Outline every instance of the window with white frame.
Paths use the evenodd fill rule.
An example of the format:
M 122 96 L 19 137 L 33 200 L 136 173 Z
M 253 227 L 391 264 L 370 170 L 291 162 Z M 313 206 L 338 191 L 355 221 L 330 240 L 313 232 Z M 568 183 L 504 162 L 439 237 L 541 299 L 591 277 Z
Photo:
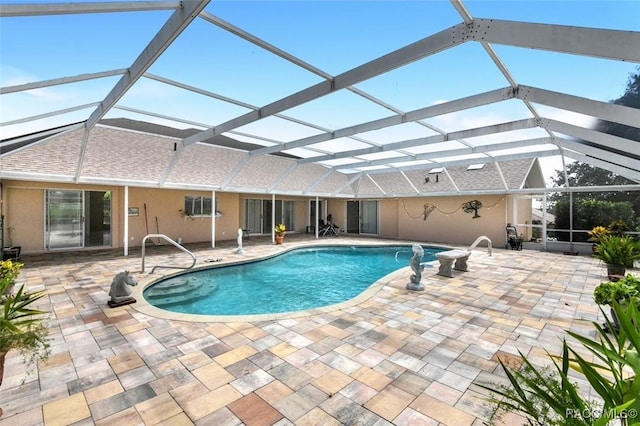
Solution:
M 187 216 L 211 216 L 213 209 L 212 197 L 197 196 L 187 195 L 185 198 L 185 204 L 184 211 Z

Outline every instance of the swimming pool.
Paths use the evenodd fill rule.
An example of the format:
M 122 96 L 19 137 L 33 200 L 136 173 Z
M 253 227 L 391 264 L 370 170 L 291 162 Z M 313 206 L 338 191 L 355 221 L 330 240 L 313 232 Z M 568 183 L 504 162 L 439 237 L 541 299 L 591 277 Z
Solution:
M 203 269 L 174 276 L 155 283 L 145 289 L 143 295 L 147 302 L 155 307 L 173 312 L 206 315 L 244 315 L 271 314 L 300 311 L 337 304 L 356 297 L 378 280 L 399 269 L 408 266 L 412 253 L 411 246 L 388 245 L 384 246 L 338 246 L 303 248 L 295 249 L 268 259 L 239 264 Z M 425 246 L 424 263 L 436 260 L 435 254 L 443 249 Z

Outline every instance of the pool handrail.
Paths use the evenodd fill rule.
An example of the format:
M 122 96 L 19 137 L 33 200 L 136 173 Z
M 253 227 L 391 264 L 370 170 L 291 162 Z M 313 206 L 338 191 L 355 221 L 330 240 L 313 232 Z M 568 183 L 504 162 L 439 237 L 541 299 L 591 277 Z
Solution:
M 488 245 L 488 253 L 490 257 L 492 254 L 492 243 L 490 239 L 486 236 L 479 236 L 471 245 L 467 250 L 472 251 L 481 241 L 486 240 Z
M 187 269 L 191 269 L 196 263 L 196 256 L 191 252 L 179 244 L 169 237 L 163 234 L 147 234 L 142 241 L 141 257 L 142 261 L 142 265 L 141 272 L 144 273 L 145 271 L 145 255 L 146 241 L 150 238 L 161 238 L 165 240 L 187 254 L 191 256 L 193 260 L 191 265 L 187 267 L 178 266 L 162 265 L 155 265 L 150 272 L 151 275 L 157 268 Z

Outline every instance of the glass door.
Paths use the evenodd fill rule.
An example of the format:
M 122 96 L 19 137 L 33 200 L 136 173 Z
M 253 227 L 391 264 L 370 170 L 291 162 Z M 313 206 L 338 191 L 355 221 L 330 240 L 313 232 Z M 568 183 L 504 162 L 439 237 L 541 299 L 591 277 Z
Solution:
M 111 191 L 88 191 L 56 190 L 50 189 L 45 192 L 46 215 L 45 222 L 45 243 L 46 249 L 76 248 L 102 246 L 111 246 Z
M 107 246 L 111 245 L 111 191 L 86 191 L 84 194 L 84 247 Z
M 360 201 L 347 201 L 347 216 L 346 229 L 347 233 L 352 233 L 356 234 L 360 232 Z
M 360 212 L 361 216 L 360 227 L 360 232 L 366 234 L 378 234 L 378 201 L 360 201 Z
M 45 234 L 46 249 L 73 248 L 78 248 L 83 247 L 84 239 L 84 212 L 83 191 L 61 190 L 46 190 L 46 215 Z
M 253 234 L 262 234 L 262 200 L 258 199 L 246 199 L 245 202 L 245 229 L 249 229 L 249 232 Z

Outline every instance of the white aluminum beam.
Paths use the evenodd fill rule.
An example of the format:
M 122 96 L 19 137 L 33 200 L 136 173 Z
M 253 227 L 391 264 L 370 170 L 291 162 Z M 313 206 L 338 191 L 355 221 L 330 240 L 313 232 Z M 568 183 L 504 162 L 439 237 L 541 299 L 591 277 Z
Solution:
M 512 154 L 497 155 L 487 159 L 486 163 L 491 163 L 497 161 L 505 161 L 522 159 L 537 158 L 557 155 L 561 155 L 560 149 L 554 148 L 549 150 Z M 428 166 L 433 167 L 450 167 L 462 165 L 468 165 L 472 163 L 477 163 L 479 159 L 465 159 L 461 160 L 434 161 Z M 369 174 L 388 173 L 396 171 L 421 170 L 425 170 L 425 164 L 417 165 L 403 167 L 399 167 L 377 170 L 373 170 L 364 172 L 360 171 L 358 172 L 365 174 Z
M 161 114 L 155 113 L 145 110 L 129 107 L 122 105 L 116 105 L 112 109 L 116 109 L 135 113 L 163 119 L 199 127 L 207 128 L 209 126 L 203 123 L 196 122 L 180 118 L 173 116 L 169 116 Z
M 633 127 L 640 127 L 640 109 L 605 102 L 597 101 L 585 98 L 533 87 L 520 85 L 517 90 L 516 98 L 553 107 L 571 111 L 603 119 L 609 121 Z
M 565 150 L 564 155 L 577 161 L 593 165 L 594 166 L 606 170 L 634 181 L 640 183 L 640 171 L 619 166 L 601 159 L 571 151 Z M 599 187 L 591 189 L 594 191 L 601 190 L 610 191 L 614 187 Z M 632 190 L 625 187 L 624 190 Z
M 288 61 L 300 67 L 321 77 L 326 80 L 330 80 L 334 77 L 295 56 L 288 53 L 267 42 L 228 22 L 220 18 L 205 11 L 204 11 L 199 14 L 201 18 L 243 39 L 262 48 L 267 51 Z
M 562 133 L 571 136 L 589 141 L 601 146 L 609 148 L 617 151 L 629 153 L 640 157 L 640 143 L 624 138 L 589 129 L 559 121 L 546 118 L 542 120 L 542 126 L 556 132 Z
M 0 88 L 0 94 L 6 94 L 18 92 L 59 85 L 108 77 L 124 74 L 127 70 L 125 69 L 117 69 L 108 71 L 83 74 L 71 77 L 65 77 L 29 83 Z
M 573 54 L 632 62 L 640 62 L 640 32 L 613 30 L 546 24 L 518 22 L 490 19 L 474 19 L 473 24 L 473 30 L 468 33 L 475 41 L 492 43 Z
M 38 120 L 62 114 L 64 114 L 80 110 L 97 106 L 100 103 L 96 102 L 68 108 L 37 115 L 0 123 L 0 127 L 24 123 Z
M 267 189 L 268 192 L 273 192 L 278 185 L 286 178 L 297 168 L 299 167 L 299 164 L 294 162 L 290 165 L 272 185 L 268 188 Z
M 278 48 L 262 39 L 247 32 L 242 29 L 231 24 L 205 11 L 200 14 L 202 18 L 239 37 L 293 64 L 322 78 L 327 81 L 333 80 L 334 76 L 306 62 L 301 59 Z M 382 107 L 399 114 L 403 113 L 401 110 L 355 87 L 351 86 L 345 89 L 350 91 Z M 330 131 L 327 129 L 321 129 L 319 126 L 293 119 L 293 118 L 279 114 L 274 115 L 278 117 L 324 131 Z M 433 127 L 425 123 L 420 123 L 430 128 Z M 255 110 L 260 109 L 257 107 L 251 107 Z
M 510 142 L 500 143 L 470 147 L 417 154 L 410 156 L 395 157 L 376 160 L 347 163 L 332 167 L 335 170 L 355 168 L 366 166 L 374 166 L 424 160 L 429 160 L 435 158 L 449 157 L 461 155 L 476 154 L 480 153 L 484 154 L 488 154 L 494 151 L 498 151 L 544 144 L 555 144 L 555 139 L 548 137 L 540 138 L 521 140 Z
M 605 150 L 580 142 L 567 140 L 568 139 L 558 139 L 559 145 L 567 150 L 570 150 L 586 156 L 589 156 L 601 159 L 614 165 L 618 165 L 636 171 L 640 171 L 640 161 L 615 153 Z M 565 151 L 565 156 L 569 153 Z
M 362 178 L 365 175 L 361 172 L 357 173 L 355 173 L 353 177 L 350 179 L 343 185 L 335 190 L 332 194 L 332 196 L 336 196 L 339 194 L 341 194 L 344 188 L 351 187 L 352 184 Z M 354 198 L 357 191 L 357 189 L 351 193 L 355 194 L 354 195 Z
M 212 129 L 185 139 L 184 143 L 188 145 L 228 131 L 319 98 L 335 91 L 343 89 L 423 58 L 445 50 L 465 41 L 464 34 L 467 30 L 466 25 L 459 24 L 455 26 L 437 33 L 345 72 L 328 81 L 321 82 L 265 106 L 260 109 L 235 118 L 219 125 Z
M 333 172 L 332 170 L 328 169 L 325 173 L 314 182 L 305 189 L 303 190 L 303 194 L 307 194 L 312 192 L 315 187 L 316 187 L 330 176 Z
M 46 130 L 38 133 L 36 135 L 32 134 L 24 135 L 24 136 L 7 139 L 0 142 L 0 154 L 2 154 L 3 148 L 29 141 L 35 137 L 42 138 L 34 143 L 39 143 L 47 140 L 49 136 L 53 135 L 54 136 L 63 134 L 73 130 L 75 130 L 84 126 L 84 122 L 77 123 L 68 125 Z M 32 147 L 32 144 L 27 145 Z
M 172 10 L 181 7 L 181 1 L 132 1 L 128 2 L 120 2 L 72 3 L 34 4 L 18 4 L 0 5 L 0 17 L 42 16 L 47 15 L 79 14 L 96 13 L 132 12 L 141 11 Z
M 170 79 L 149 73 L 145 73 L 144 77 L 166 84 L 196 93 L 251 110 L 258 110 L 260 107 L 231 98 L 209 91 L 193 86 Z M 312 123 L 307 122 L 299 119 L 281 114 L 275 114 L 274 116 L 285 120 L 323 131 L 330 131 L 330 130 Z M 212 128 L 211 124 L 200 124 L 199 127 Z M 261 138 L 258 136 L 247 135 L 259 139 Z M 182 120 L 173 120 L 177 122 Z M 153 114 L 147 113 L 149 115 Z
M 132 65 L 116 84 L 97 109 L 91 114 L 86 123 L 87 130 L 91 129 L 117 102 L 133 85 L 155 61 L 173 42 L 208 4 L 210 0 L 185 0 L 179 3 L 183 5 L 175 11 L 159 31 L 136 59 Z
M 322 157 L 313 157 L 308 159 L 298 160 L 300 163 L 325 161 L 364 155 L 401 149 L 424 145 L 439 143 L 447 141 L 454 141 L 458 139 L 485 135 L 516 130 L 526 129 L 535 127 L 539 125 L 536 119 L 530 118 L 472 129 L 468 129 L 449 133 L 444 135 L 437 135 L 426 137 L 391 143 L 374 147 L 342 152 Z M 445 154 L 448 151 L 438 151 Z M 415 154 L 414 157 L 419 157 L 419 154 Z
M 459 99 L 452 101 L 415 110 L 402 115 L 396 115 L 383 118 L 337 130 L 330 133 L 320 134 L 271 147 L 267 147 L 252 151 L 251 156 L 256 156 L 310 145 L 338 138 L 352 136 L 356 134 L 384 128 L 409 122 L 413 122 L 422 119 L 450 113 L 498 102 L 513 98 L 515 95 L 513 88 L 507 87 Z

